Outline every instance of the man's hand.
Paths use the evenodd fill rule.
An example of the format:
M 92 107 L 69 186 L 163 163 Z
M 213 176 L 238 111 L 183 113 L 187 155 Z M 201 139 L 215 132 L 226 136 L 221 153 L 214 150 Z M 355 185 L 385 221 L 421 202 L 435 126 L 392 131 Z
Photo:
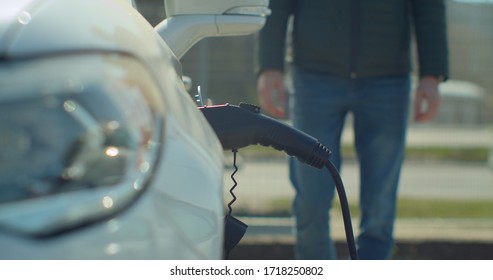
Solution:
M 434 119 L 438 110 L 439 105 L 440 101 L 440 97 L 439 93 L 438 86 L 441 81 L 437 78 L 433 76 L 425 76 L 420 79 L 416 93 L 416 97 L 414 111 L 414 118 L 416 122 L 426 122 L 430 121 Z
M 276 118 L 285 118 L 285 108 L 286 98 L 284 86 L 283 81 L 283 75 L 281 71 L 277 70 L 264 70 L 259 76 L 257 83 L 257 90 L 259 98 L 261 108 L 266 112 Z

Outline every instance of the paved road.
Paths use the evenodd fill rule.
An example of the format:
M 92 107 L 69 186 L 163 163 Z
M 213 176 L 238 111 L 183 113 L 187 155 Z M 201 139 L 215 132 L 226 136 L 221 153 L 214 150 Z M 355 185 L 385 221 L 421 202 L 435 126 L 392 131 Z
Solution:
M 486 164 L 479 164 L 447 162 L 406 161 L 403 166 L 400 187 L 400 197 L 416 198 L 471 199 L 493 199 L 493 166 Z M 235 177 L 239 184 L 235 191 L 238 199 L 233 206 L 237 207 L 258 210 L 267 209 L 276 201 L 283 200 L 288 201 L 293 197 L 294 193 L 288 178 L 287 157 L 279 159 L 244 159 Z M 447 128 L 425 127 L 412 127 L 408 134 L 408 146 L 487 147 L 491 148 L 493 154 L 493 128 Z M 359 169 L 355 161 L 345 161 L 341 169 L 341 173 L 349 200 L 358 201 L 358 192 Z M 225 195 L 226 202 L 231 197 L 228 192 L 233 183 L 229 177 L 229 171 L 227 170 L 224 177 Z M 349 143 L 354 140 L 350 130 L 346 128 L 343 137 L 343 142 Z
M 466 200 L 477 199 L 493 199 L 493 169 L 485 165 L 475 164 L 465 164 L 441 162 L 411 162 L 405 162 L 402 171 L 399 193 L 401 198 L 420 198 Z M 234 192 L 238 198 L 233 207 L 257 210 L 267 209 L 275 202 L 281 200 L 289 200 L 295 195 L 288 179 L 288 170 L 286 160 L 267 160 L 244 160 L 240 166 L 235 178 L 239 182 Z M 358 192 L 359 169 L 355 161 L 344 163 L 341 169 L 341 175 L 345 185 L 345 189 L 349 200 L 358 201 Z M 225 199 L 228 200 L 230 196 L 228 192 L 229 188 L 233 183 L 227 174 L 224 179 L 225 191 Z

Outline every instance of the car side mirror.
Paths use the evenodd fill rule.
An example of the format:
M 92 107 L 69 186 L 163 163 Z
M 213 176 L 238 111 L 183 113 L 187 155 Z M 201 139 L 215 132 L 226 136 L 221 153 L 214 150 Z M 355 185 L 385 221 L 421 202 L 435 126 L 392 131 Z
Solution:
M 261 29 L 265 23 L 265 19 L 270 13 L 268 6 L 269 0 L 165 0 L 166 19 L 156 26 L 155 29 L 164 40 L 179 59 L 194 45 L 203 38 L 215 36 L 229 36 L 246 35 L 251 34 Z

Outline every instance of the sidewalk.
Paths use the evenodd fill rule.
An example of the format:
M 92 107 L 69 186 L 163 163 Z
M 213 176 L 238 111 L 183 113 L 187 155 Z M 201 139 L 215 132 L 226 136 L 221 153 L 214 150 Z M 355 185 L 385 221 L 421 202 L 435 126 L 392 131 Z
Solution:
M 493 150 L 493 126 L 487 127 L 436 127 L 424 125 L 411 125 L 408 131 L 407 145 L 411 147 L 461 147 L 459 148 L 468 147 L 487 147 Z M 352 137 L 349 133 L 346 137 Z M 348 141 L 351 138 L 347 138 Z
M 438 219 L 430 218 L 426 219 L 404 218 L 396 220 L 395 231 L 395 238 L 399 240 L 414 241 L 443 240 L 461 242 L 481 241 L 482 242 L 493 243 L 493 219 Z M 242 242 L 248 243 L 255 242 L 269 243 L 272 242 L 279 242 L 294 243 L 294 233 L 293 235 L 294 221 L 290 218 L 254 217 L 237 217 L 249 226 L 248 230 Z M 331 220 L 332 235 L 334 240 L 342 241 L 346 240 L 342 219 L 338 220 Z M 358 233 L 357 226 L 357 219 L 352 220 L 355 237 Z

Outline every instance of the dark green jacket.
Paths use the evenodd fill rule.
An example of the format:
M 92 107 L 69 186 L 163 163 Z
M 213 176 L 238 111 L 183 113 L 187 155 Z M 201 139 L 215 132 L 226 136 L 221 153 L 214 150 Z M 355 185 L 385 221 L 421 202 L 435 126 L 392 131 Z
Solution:
M 272 11 L 258 37 L 258 72 L 267 69 L 284 70 L 286 28 L 289 16 L 293 14 L 292 49 L 292 62 L 295 66 L 308 70 L 349 77 L 376 77 L 409 74 L 411 69 L 411 38 L 413 29 L 417 39 L 419 70 L 420 75 L 435 75 L 448 76 L 448 55 L 446 21 L 446 12 L 444 0 L 270 0 L 270 7 Z

